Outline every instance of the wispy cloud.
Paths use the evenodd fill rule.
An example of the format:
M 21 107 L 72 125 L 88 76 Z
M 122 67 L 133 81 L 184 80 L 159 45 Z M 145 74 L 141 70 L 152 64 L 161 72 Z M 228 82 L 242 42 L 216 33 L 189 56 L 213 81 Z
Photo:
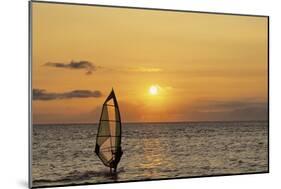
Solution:
M 160 72 L 164 71 L 160 68 L 154 67 L 135 67 L 131 68 L 128 68 L 127 71 L 133 72 L 137 72 L 150 73 Z
M 119 106 L 123 116 L 122 117 L 124 121 L 131 122 L 138 122 L 145 121 L 143 122 L 154 121 L 195 121 L 233 121 L 266 120 L 268 119 L 268 109 L 267 102 L 260 100 L 238 99 L 236 100 L 224 100 L 220 101 L 214 100 L 202 101 L 202 103 L 198 102 L 194 102 L 194 104 L 185 104 L 173 107 L 169 109 L 166 108 L 151 110 L 151 106 L 149 104 L 140 102 L 134 102 L 120 101 Z
M 58 68 L 75 69 L 80 69 L 85 70 L 87 75 L 89 75 L 93 73 L 93 72 L 97 70 L 97 66 L 96 66 L 92 63 L 88 61 L 72 61 L 69 63 L 53 62 L 48 62 L 43 65 L 45 66 Z
M 142 66 L 138 67 L 112 67 L 110 68 L 102 67 L 104 70 L 114 72 L 121 72 L 138 73 L 150 73 L 163 72 L 163 69 L 162 68 L 154 67 L 147 67 Z
M 249 99 L 238 99 L 236 100 L 203 100 L 195 102 L 187 107 L 182 109 L 179 113 L 189 116 L 188 119 L 193 120 L 199 120 L 212 121 L 221 120 L 225 121 L 230 120 L 228 121 L 235 120 L 268 120 L 268 108 L 267 101 L 263 100 Z
M 266 102 L 262 101 L 257 101 L 253 99 L 248 99 L 244 100 L 228 101 L 210 100 L 203 100 L 197 103 L 195 107 L 194 105 L 194 108 L 202 112 L 208 112 L 227 111 L 231 111 L 239 109 L 258 108 L 262 107 L 266 107 Z
M 46 90 L 42 89 L 33 89 L 33 100 L 56 100 L 63 99 L 82 98 L 97 98 L 102 96 L 101 92 L 97 90 L 93 91 L 87 90 L 75 90 L 67 92 L 60 93 L 48 92 Z

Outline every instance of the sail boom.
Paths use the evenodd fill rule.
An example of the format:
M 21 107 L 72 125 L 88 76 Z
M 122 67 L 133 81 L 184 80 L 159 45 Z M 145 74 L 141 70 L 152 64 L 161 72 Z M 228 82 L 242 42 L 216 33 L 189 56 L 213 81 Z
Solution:
M 99 120 L 102 121 L 115 122 L 120 122 L 122 121 L 109 120 Z
M 109 106 L 116 107 L 114 105 L 106 104 L 103 105 L 105 106 Z

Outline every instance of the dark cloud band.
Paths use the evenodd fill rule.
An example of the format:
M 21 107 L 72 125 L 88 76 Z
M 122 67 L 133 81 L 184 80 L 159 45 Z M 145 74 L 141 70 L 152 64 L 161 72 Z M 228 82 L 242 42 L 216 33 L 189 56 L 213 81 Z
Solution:
M 33 100 L 51 100 L 64 99 L 81 98 L 98 98 L 102 96 L 101 92 L 97 90 L 93 91 L 87 90 L 75 90 L 67 92 L 59 93 L 55 93 L 47 92 L 46 90 L 42 89 L 33 89 Z
M 43 65 L 45 66 L 58 68 L 75 69 L 84 69 L 86 72 L 86 74 L 92 74 L 95 70 L 96 72 L 97 67 L 92 63 L 88 61 L 71 61 L 70 63 L 66 63 L 52 62 L 48 62 Z

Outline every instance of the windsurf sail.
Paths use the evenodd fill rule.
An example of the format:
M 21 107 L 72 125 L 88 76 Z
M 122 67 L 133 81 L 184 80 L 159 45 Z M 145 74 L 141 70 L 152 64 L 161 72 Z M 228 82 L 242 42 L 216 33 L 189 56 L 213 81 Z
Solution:
M 116 169 L 119 162 L 123 153 L 121 147 L 121 121 L 119 109 L 116 97 L 113 88 L 111 92 L 105 101 L 102 108 L 102 111 L 99 123 L 98 133 L 97 134 L 95 152 L 105 166 Z

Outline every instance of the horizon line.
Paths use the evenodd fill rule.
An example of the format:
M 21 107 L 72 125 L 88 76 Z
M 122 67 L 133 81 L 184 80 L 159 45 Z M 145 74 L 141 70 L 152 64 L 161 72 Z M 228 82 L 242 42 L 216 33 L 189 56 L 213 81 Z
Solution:
M 207 122 L 249 122 L 258 121 L 262 122 L 267 121 L 267 122 L 270 120 L 266 119 L 263 119 L 265 120 L 215 120 L 205 121 L 207 120 L 201 121 L 162 121 L 164 122 L 158 121 L 154 121 L 140 122 L 136 121 L 122 122 L 123 124 L 126 123 L 124 124 L 143 123 L 147 124 L 152 123 L 156 124 L 159 123 L 190 123 Z M 84 125 L 99 124 L 99 122 L 75 122 L 71 123 L 67 122 L 69 123 L 32 123 L 32 125 Z

